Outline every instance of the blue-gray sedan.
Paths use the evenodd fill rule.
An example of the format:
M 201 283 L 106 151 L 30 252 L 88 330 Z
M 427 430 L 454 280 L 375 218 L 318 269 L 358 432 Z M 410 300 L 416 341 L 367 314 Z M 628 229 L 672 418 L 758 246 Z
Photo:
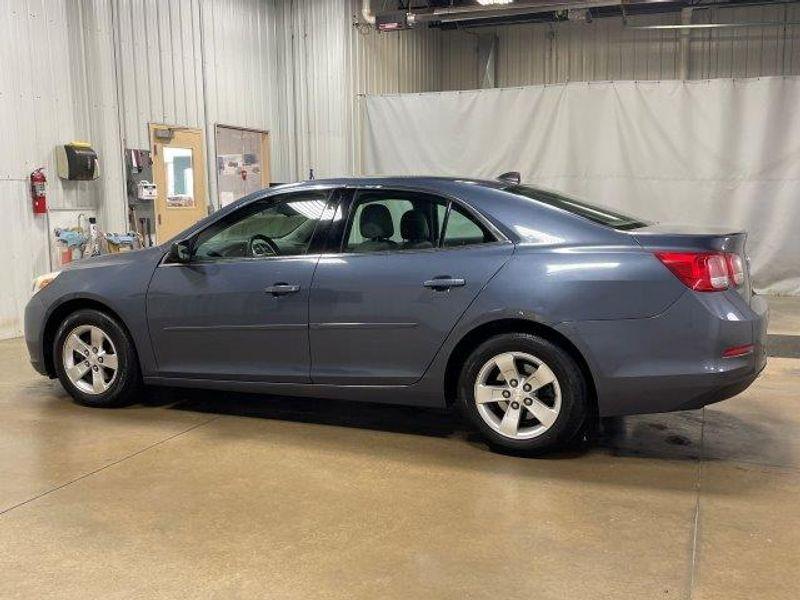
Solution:
M 26 339 L 34 367 L 44 375 L 57 377 L 77 402 L 97 408 L 135 403 L 144 385 L 181 386 L 441 407 L 455 403 L 493 446 L 527 452 L 567 442 L 595 417 L 692 409 L 733 396 L 745 389 L 765 366 L 766 302 L 751 291 L 744 232 L 652 224 L 506 177 L 497 181 L 424 177 L 321 180 L 277 187 L 248 196 L 208 217 L 164 245 L 135 252 L 92 258 L 38 278 L 25 315 Z

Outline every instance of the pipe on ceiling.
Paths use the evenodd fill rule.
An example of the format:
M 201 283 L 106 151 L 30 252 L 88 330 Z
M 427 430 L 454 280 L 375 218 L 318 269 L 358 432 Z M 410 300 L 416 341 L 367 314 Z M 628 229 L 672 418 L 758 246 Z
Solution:
M 590 9 L 595 8 L 669 3 L 673 0 L 589 0 L 583 1 L 565 0 L 519 2 L 511 5 L 454 6 L 407 13 L 407 22 L 409 26 L 427 22 L 453 23 L 493 18 L 509 17 L 569 10 Z M 768 23 L 758 22 L 750 23 L 723 23 L 660 25 L 625 26 L 634 29 L 677 29 L 682 30 L 741 27 L 778 26 L 799 24 L 795 22 Z M 362 0 L 361 17 L 365 23 L 375 26 L 376 16 L 372 9 L 371 0 Z M 699 4 L 692 8 L 709 8 L 711 4 L 705 5 Z
M 788 25 L 800 25 L 800 22 L 792 21 L 783 21 L 781 22 L 752 22 L 730 23 L 685 24 L 665 25 L 642 25 L 638 26 L 626 25 L 627 29 L 658 30 L 672 30 L 679 29 L 683 30 L 698 29 L 733 28 L 760 27 L 782 27 Z
M 509 5 L 494 5 L 466 6 L 442 8 L 407 13 L 408 24 L 413 25 L 419 23 L 435 21 L 444 22 L 454 22 L 479 19 L 542 13 L 573 9 L 586 9 L 633 4 L 657 2 L 663 2 L 669 0 L 587 0 L 583 1 L 569 0 L 551 0 L 547 1 L 531 1 Z M 362 20 L 367 24 L 375 25 L 376 16 L 372 9 L 371 0 L 362 0 L 361 13 Z
M 447 22 L 455 22 L 487 18 L 533 14 L 573 9 L 587 9 L 622 5 L 624 0 L 597 0 L 578 2 L 572 0 L 560 1 L 516 3 L 512 5 L 500 5 L 468 6 L 444 8 L 436 8 L 431 11 L 409 14 L 409 23 L 434 21 Z M 662 1 L 664 0 L 635 0 L 637 2 Z M 629 0 L 625 4 L 631 4 Z

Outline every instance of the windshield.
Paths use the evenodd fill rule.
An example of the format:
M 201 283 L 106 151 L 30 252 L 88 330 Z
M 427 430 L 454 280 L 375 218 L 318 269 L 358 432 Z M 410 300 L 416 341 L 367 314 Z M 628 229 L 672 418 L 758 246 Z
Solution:
M 621 214 L 600 206 L 594 205 L 556 191 L 522 185 L 507 187 L 504 191 L 523 196 L 567 211 L 606 226 L 621 230 L 628 230 L 648 226 L 648 222 L 637 218 Z

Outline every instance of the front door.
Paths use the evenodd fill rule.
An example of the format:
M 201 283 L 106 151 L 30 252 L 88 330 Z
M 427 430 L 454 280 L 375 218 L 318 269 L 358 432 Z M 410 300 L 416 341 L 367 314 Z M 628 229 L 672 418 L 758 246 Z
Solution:
M 166 241 L 208 215 L 208 202 L 206 190 L 205 159 L 203 148 L 203 133 L 201 129 L 181 128 L 158 125 L 150 125 L 150 132 L 152 145 L 153 175 L 157 193 L 155 205 L 156 237 L 158 244 Z
M 512 254 L 513 245 L 498 240 L 487 225 L 465 208 L 433 195 L 403 190 L 360 190 L 343 211 L 349 218 L 338 220 L 341 242 L 334 253 L 322 256 L 316 270 L 310 301 L 311 376 L 314 383 L 353 385 L 410 384 L 420 379 L 448 334 L 482 288 Z
M 147 311 L 150 332 L 161 376 L 203 379 L 228 379 L 277 382 L 309 382 L 308 307 L 310 287 L 318 256 L 311 251 L 328 197 L 327 191 L 307 191 L 271 196 L 245 205 L 204 229 L 191 240 L 192 258 L 188 264 L 162 264 L 157 268 L 148 290 Z

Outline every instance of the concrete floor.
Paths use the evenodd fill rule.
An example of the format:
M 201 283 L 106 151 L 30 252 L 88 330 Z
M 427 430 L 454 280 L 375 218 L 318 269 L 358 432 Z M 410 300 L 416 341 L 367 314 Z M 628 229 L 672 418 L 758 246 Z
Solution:
M 21 339 L 0 342 L 0 574 L 0 598 L 465 598 L 760 598 L 799 598 L 800 553 L 800 358 L 772 358 L 764 375 L 743 395 L 701 411 L 626 418 L 607 422 L 597 444 L 539 460 L 493 455 L 451 415 L 440 412 L 339 402 L 257 398 L 219 393 L 182 393 L 170 403 L 151 398 L 148 405 L 119 410 L 92 410 L 73 405 L 58 383 L 42 379 L 30 369 Z

